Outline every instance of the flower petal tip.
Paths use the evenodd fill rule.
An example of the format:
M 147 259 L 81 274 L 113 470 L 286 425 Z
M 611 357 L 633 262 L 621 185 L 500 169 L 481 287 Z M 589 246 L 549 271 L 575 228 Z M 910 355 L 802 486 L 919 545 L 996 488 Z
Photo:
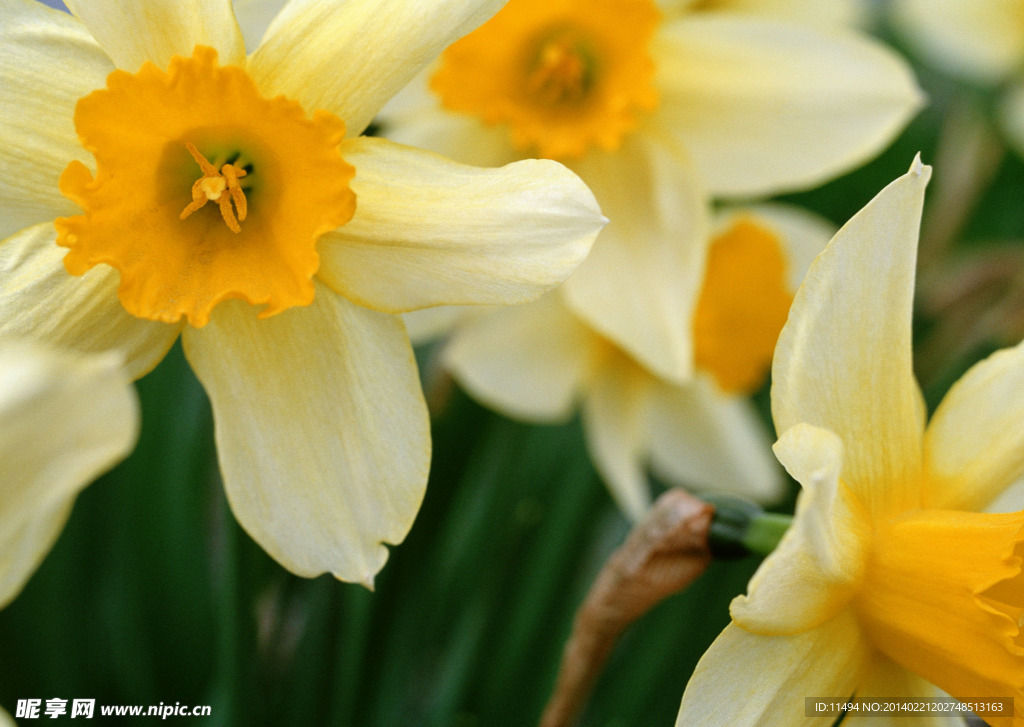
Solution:
M 908 175 L 916 177 L 924 177 L 925 184 L 930 178 L 932 170 L 932 167 L 923 163 L 921 159 L 921 154 L 919 151 L 915 156 L 913 161 L 908 171 Z

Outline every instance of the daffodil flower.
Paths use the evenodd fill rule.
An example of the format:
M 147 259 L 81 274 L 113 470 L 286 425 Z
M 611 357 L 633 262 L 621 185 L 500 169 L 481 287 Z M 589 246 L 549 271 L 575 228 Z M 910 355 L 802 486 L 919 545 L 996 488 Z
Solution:
M 1024 651 L 1019 624 L 1024 608 L 1024 512 L 993 514 L 978 513 L 1024 471 L 1024 345 L 998 352 L 970 369 L 949 391 L 926 427 L 924 404 L 911 367 L 911 320 L 918 228 L 929 168 L 916 159 L 909 173 L 893 182 L 840 230 L 808 272 L 780 336 L 773 365 L 772 412 L 780 436 L 774 452 L 801 487 L 794 524 L 731 606 L 732 621 L 701 659 L 684 693 L 677 725 L 811 725 L 821 718 L 804 717 L 804 696 L 904 700 L 936 696 L 935 686 L 963 701 L 1015 697 L 1017 721 L 1024 715 Z M 959 717 L 921 716 L 915 724 L 958 724 Z M 864 724 L 898 724 L 879 716 Z M 863 715 L 850 714 L 846 721 L 859 723 Z M 1009 717 L 993 725 L 1017 723 Z
M 384 135 L 472 163 L 495 164 L 534 155 L 562 160 L 590 185 L 611 222 L 599 237 L 590 256 L 565 285 L 566 301 L 587 323 L 661 377 L 682 383 L 694 374 L 694 352 L 690 324 L 699 293 L 710 226 L 709 196 L 753 196 L 813 186 L 862 162 L 890 141 L 920 104 L 921 96 L 906 62 L 884 47 L 852 32 L 789 24 L 741 13 L 662 12 L 653 0 L 512 0 L 493 19 L 446 50 L 439 60 L 381 114 Z
M 138 436 L 138 405 L 134 390 L 117 352 L 87 354 L 46 349 L 20 341 L 4 340 L 0 343 L 0 609 L 16 596 L 58 537 L 80 490 L 129 453 Z
M 993 86 L 1004 83 L 1006 90 L 999 104 L 998 117 L 1003 129 L 1020 154 L 1024 154 L 1024 76 L 1021 72 L 1021 65 L 1024 61 L 1024 4 L 1016 0 L 895 0 L 891 7 L 894 24 L 929 62 L 948 73 L 975 83 Z
M 770 453 L 770 440 L 749 398 L 765 381 L 776 341 L 797 288 L 808 266 L 829 240 L 833 228 L 820 219 L 789 206 L 765 205 L 728 211 L 717 222 L 693 323 L 697 375 L 684 385 L 658 377 L 575 314 L 557 290 L 535 303 L 508 308 L 458 324 L 442 358 L 457 380 L 478 400 L 509 416 L 533 422 L 563 421 L 580 406 L 590 455 L 621 509 L 635 521 L 647 511 L 651 496 L 645 473 L 647 464 L 661 480 L 699 492 L 734 492 L 767 503 L 782 494 L 782 473 Z
M 0 334 L 28 336 L 80 350 L 120 349 L 136 378 L 153 368 L 177 338 L 212 402 L 219 459 L 229 501 L 242 526 L 277 560 L 300 576 L 324 573 L 369 585 L 388 555 L 384 544 L 403 540 L 423 497 L 430 455 L 429 426 L 413 356 L 399 313 L 438 304 L 514 303 L 534 299 L 569 275 L 585 255 L 603 219 L 590 192 L 570 171 L 550 161 L 529 161 L 495 169 L 468 168 L 430 153 L 360 135 L 382 104 L 446 46 L 497 11 L 501 0 L 289 2 L 268 27 L 259 46 L 248 56 L 229 0 L 69 0 L 70 16 L 28 0 L 1 1 L 0 74 L 4 90 L 1 126 Z
M 907 34 L 914 46 L 932 62 L 954 75 L 983 83 L 992 83 L 1001 80 L 1017 69 L 1024 58 L 1024 8 L 1018 0 L 973 0 L 967 3 L 960 0 L 895 0 L 891 4 L 891 15 L 898 27 Z

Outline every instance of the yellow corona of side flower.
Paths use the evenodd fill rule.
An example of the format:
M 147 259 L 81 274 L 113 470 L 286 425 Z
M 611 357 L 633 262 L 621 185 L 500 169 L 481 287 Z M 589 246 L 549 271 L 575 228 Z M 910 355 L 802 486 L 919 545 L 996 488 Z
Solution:
M 611 222 L 599 237 L 590 256 L 565 285 L 566 301 L 589 324 L 660 376 L 682 383 L 694 373 L 694 352 L 690 325 L 700 288 L 710 225 L 709 197 L 762 195 L 813 186 L 862 162 L 889 142 L 919 105 L 922 97 L 904 60 L 881 45 L 853 32 L 781 22 L 750 14 L 698 12 L 699 7 L 663 12 L 653 0 L 512 0 L 493 19 L 446 50 L 439 61 L 382 112 L 383 133 L 396 140 L 429 148 L 468 162 L 493 164 L 534 155 L 562 160 L 590 185 Z
M 88 354 L 48 349 L 18 341 L 0 340 L 0 609 L 15 597 L 58 538 L 78 493 L 90 482 L 129 453 L 137 438 L 139 414 L 134 388 L 118 354 L 113 352 Z
M 529 421 L 551 422 L 568 419 L 578 405 L 582 411 L 585 437 L 592 459 L 622 510 L 637 520 L 651 503 L 645 470 L 649 466 L 662 481 L 700 492 L 731 492 L 769 503 L 782 493 L 781 471 L 770 455 L 770 441 L 748 397 L 764 384 L 778 334 L 784 323 L 794 293 L 812 259 L 822 250 L 834 229 L 822 220 L 794 208 L 773 205 L 733 210 L 718 220 L 692 324 L 696 367 L 694 380 L 681 384 L 659 378 L 572 312 L 558 290 L 535 303 L 503 309 L 458 325 L 444 351 L 444 363 L 474 398 L 507 415 Z
M 123 351 L 136 378 L 153 368 L 177 338 L 212 402 L 219 460 L 229 501 L 242 526 L 277 560 L 300 576 L 324 573 L 369 585 L 388 555 L 384 544 L 403 540 L 424 493 L 430 456 L 429 426 L 411 347 L 398 313 L 439 304 L 514 303 L 534 299 L 569 275 L 586 254 L 603 220 L 591 193 L 572 172 L 551 161 L 527 161 L 492 170 L 466 167 L 430 153 L 360 135 L 380 106 L 446 46 L 491 16 L 501 0 L 289 1 L 248 56 L 229 0 L 69 0 L 70 16 L 28 0 L 3 0 L 0 4 L 0 79 L 4 91 L 0 121 L 0 334 L 28 336 L 75 349 Z
M 950 390 L 926 427 L 923 401 L 911 368 L 911 323 L 918 226 L 929 169 L 916 160 L 909 173 L 893 182 L 843 227 L 807 273 L 780 337 L 773 364 L 772 411 L 780 436 L 774 452 L 802 488 L 793 525 L 731 607 L 732 622 L 702 657 L 684 693 L 677 725 L 786 726 L 817 724 L 821 718 L 805 717 L 804 697 L 825 697 L 912 700 L 936 695 L 934 686 L 963 701 L 1015 697 L 1015 719 L 995 720 L 994 725 L 1018 724 L 1024 712 L 1024 646 L 1019 623 L 1024 610 L 1024 512 L 989 514 L 978 513 L 1024 471 L 1024 345 L 998 352 L 969 370 Z M 922 717 L 915 724 L 948 724 L 951 716 Z M 851 714 L 846 721 L 859 724 L 864 715 Z

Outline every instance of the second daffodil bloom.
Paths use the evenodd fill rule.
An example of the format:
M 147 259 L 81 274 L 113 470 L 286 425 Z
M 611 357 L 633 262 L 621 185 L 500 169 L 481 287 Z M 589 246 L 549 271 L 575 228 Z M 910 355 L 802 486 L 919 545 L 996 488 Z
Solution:
M 1005 132 L 1019 153 L 1024 155 L 1024 35 L 1024 3 L 1016 0 L 895 0 L 891 5 L 894 23 L 929 62 L 957 77 L 990 86 L 1004 84 L 1006 91 L 1001 101 L 998 115 Z
M 710 226 L 708 198 L 767 195 L 814 186 L 863 162 L 892 140 L 922 100 L 908 65 L 896 54 L 857 33 L 780 22 L 739 12 L 712 13 L 693 8 L 663 13 L 654 0 L 512 0 L 493 19 L 446 50 L 441 59 L 382 112 L 383 134 L 472 163 L 496 164 L 536 155 L 563 161 L 591 186 L 610 221 L 587 260 L 565 285 L 566 301 L 586 322 L 660 376 L 681 382 L 693 375 L 695 361 L 689 323 L 697 300 Z
M 662 481 L 698 492 L 729 492 L 770 503 L 782 493 L 782 471 L 771 456 L 768 435 L 748 396 L 764 385 L 779 331 L 783 326 L 794 293 L 811 261 L 824 247 L 834 229 L 821 219 L 790 206 L 764 205 L 724 212 L 716 226 L 693 321 L 696 375 L 684 385 L 658 377 L 572 312 L 558 289 L 536 303 L 505 308 L 458 325 L 444 351 L 444 364 L 474 397 L 506 415 L 533 422 L 568 420 L 578 404 L 591 457 L 621 509 L 636 521 L 650 505 L 651 495 L 645 472 L 647 464 Z
M 388 555 L 383 543 L 400 543 L 410 527 L 424 492 L 430 456 L 429 426 L 411 347 L 398 313 L 439 304 L 516 303 L 537 297 L 572 273 L 604 221 L 591 194 L 573 173 L 550 161 L 529 161 L 491 170 L 463 166 L 429 153 L 360 135 L 380 106 L 446 46 L 500 8 L 500 0 L 289 1 L 248 57 L 229 0 L 69 0 L 70 17 L 29 0 L 0 0 L 0 73 L 4 103 L 0 124 L 0 227 L 0 331 L 85 350 L 119 349 L 137 378 L 152 369 L 181 334 L 186 355 L 212 401 L 219 459 L 229 501 L 240 523 L 273 557 L 298 575 L 327 573 L 369 585 Z
M 980 512 L 1024 471 L 1024 345 L 998 352 L 972 368 L 949 391 L 926 427 L 924 404 L 911 368 L 911 323 L 918 226 L 929 169 L 916 160 L 909 173 L 893 182 L 840 230 L 808 272 L 780 337 L 773 364 L 772 412 L 780 436 L 774 452 L 802 487 L 793 525 L 731 607 L 732 622 L 701 659 L 684 693 L 677 725 L 813 725 L 822 718 L 804 716 L 804 697 L 910 700 L 937 695 L 934 686 L 963 701 L 1014 697 L 1017 721 L 1024 716 L 1024 646 L 1019 623 L 1024 610 L 1024 513 L 986 514 Z M 958 717 L 918 716 L 914 724 L 959 724 Z M 1020 724 L 1010 717 L 993 720 L 994 725 Z M 859 722 L 864 716 L 852 712 L 846 722 Z M 890 723 L 874 715 L 865 724 Z

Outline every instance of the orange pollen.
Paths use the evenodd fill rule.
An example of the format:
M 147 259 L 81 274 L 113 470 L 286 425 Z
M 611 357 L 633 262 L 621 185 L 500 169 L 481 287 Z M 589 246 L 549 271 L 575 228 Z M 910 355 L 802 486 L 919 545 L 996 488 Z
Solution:
M 538 56 L 536 65 L 527 78 L 527 90 L 544 103 L 551 105 L 580 102 L 585 96 L 588 84 L 588 71 L 586 62 L 572 42 L 566 39 L 553 39 L 544 44 Z
M 224 164 L 219 172 L 191 142 L 186 142 L 185 146 L 202 170 L 203 174 L 193 185 L 191 190 L 192 200 L 179 215 L 179 219 L 184 220 L 194 212 L 205 206 L 208 201 L 217 201 L 222 217 L 229 229 L 236 233 L 241 233 L 240 221 L 245 221 L 247 214 L 247 199 L 237 179 L 246 176 L 247 171 L 242 167 L 229 163 Z

